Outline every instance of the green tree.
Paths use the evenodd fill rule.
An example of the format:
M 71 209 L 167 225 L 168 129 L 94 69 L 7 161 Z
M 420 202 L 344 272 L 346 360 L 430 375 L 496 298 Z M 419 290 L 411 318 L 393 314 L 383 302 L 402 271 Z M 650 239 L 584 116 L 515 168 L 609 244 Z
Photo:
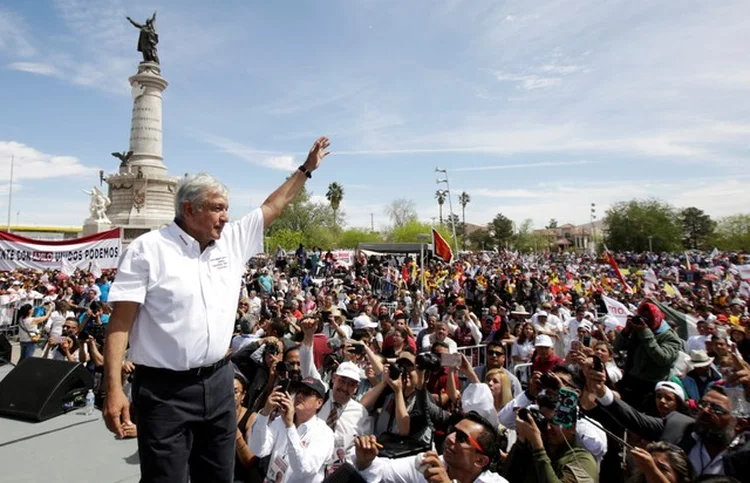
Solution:
M 372 232 L 368 229 L 356 228 L 350 228 L 341 232 L 338 237 L 338 246 L 341 248 L 356 248 L 361 243 L 370 243 L 381 242 L 382 238 L 380 234 L 376 232 Z
M 533 227 L 533 221 L 530 219 L 525 219 L 518 228 L 514 236 L 514 245 L 515 249 L 522 252 L 527 251 L 536 251 L 548 248 L 548 241 L 545 236 L 534 232 Z
M 433 227 L 430 224 L 421 222 L 413 218 L 400 226 L 393 229 L 389 238 L 391 242 L 398 243 L 415 243 L 428 241 L 424 236 L 431 236 Z M 452 236 L 447 227 L 441 225 L 434 228 L 446 239 L 450 245 L 450 240 L 452 240 Z
M 462 216 L 461 231 L 460 231 L 462 239 L 462 245 L 464 250 L 465 248 L 466 231 L 465 210 L 466 206 L 471 200 L 470 195 L 464 191 L 459 196 L 458 200 L 460 205 L 462 209 Z
M 680 210 L 679 218 L 682 228 L 682 242 L 685 247 L 695 249 L 701 249 L 705 248 L 707 242 L 713 234 L 716 227 L 716 222 L 712 220 L 710 216 L 694 206 Z
M 494 244 L 494 239 L 490 231 L 484 228 L 479 228 L 471 233 L 468 237 L 471 250 L 489 250 L 493 248 Z
M 329 183 L 327 194 L 326 192 L 326 197 L 329 202 L 331 207 L 333 211 L 333 221 L 334 227 L 338 227 L 337 222 L 337 216 L 338 210 L 344 194 L 344 189 L 340 184 L 336 182 Z
M 503 248 L 512 240 L 514 232 L 513 223 L 510 219 L 501 214 L 497 214 L 488 225 L 488 229 L 492 236 L 494 244 L 497 248 Z
M 552 218 L 548 223 L 548 225 L 544 228 L 549 229 L 556 229 L 558 226 L 558 221 L 554 218 Z
M 286 230 L 304 232 L 315 226 L 323 226 L 329 228 L 333 228 L 333 211 L 330 206 L 324 203 L 315 203 L 310 201 L 310 196 L 304 187 L 294 200 L 286 207 L 282 213 L 267 230 L 267 235 L 272 236 L 276 231 Z
M 447 192 L 446 190 L 438 189 L 435 193 L 435 197 L 437 200 L 439 207 L 439 215 L 440 225 L 443 225 L 443 206 L 446 198 Z
M 385 207 L 385 212 L 391 220 L 394 229 L 402 226 L 408 222 L 413 221 L 417 219 L 417 215 L 414 201 L 410 199 L 402 198 L 394 200 Z
M 617 202 L 606 211 L 605 222 L 609 230 L 604 240 L 609 249 L 621 251 L 625 250 L 642 252 L 649 250 L 650 242 L 654 251 L 675 251 L 681 249 L 682 230 L 676 210 L 671 205 L 656 199 L 636 200 Z
M 722 250 L 737 251 L 750 250 L 750 214 L 737 214 L 722 218 L 718 221 L 713 240 L 713 244 L 718 248 Z

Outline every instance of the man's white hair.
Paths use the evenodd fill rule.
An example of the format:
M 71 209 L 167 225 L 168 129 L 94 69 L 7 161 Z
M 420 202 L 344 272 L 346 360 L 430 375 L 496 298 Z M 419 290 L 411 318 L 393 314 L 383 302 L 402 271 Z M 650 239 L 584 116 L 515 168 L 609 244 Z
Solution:
M 184 202 L 189 202 L 199 210 L 209 195 L 219 195 L 228 199 L 229 190 L 225 185 L 209 174 L 202 172 L 197 174 L 187 175 L 178 182 L 177 191 L 175 198 L 175 219 L 181 219 L 184 217 L 183 206 Z

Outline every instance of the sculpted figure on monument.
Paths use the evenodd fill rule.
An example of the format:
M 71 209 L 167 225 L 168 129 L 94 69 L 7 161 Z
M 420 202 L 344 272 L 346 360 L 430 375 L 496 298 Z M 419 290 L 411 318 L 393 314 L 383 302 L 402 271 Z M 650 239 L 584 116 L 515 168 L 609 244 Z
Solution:
M 109 198 L 100 190 L 95 185 L 91 191 L 82 190 L 91 197 L 89 207 L 91 219 L 97 222 L 107 223 L 111 223 L 111 222 L 106 215 L 106 209 L 110 206 L 111 202 Z
M 158 36 L 155 25 L 156 12 L 154 12 L 153 16 L 146 20 L 145 24 L 140 24 L 136 22 L 130 17 L 126 17 L 130 23 L 140 30 L 137 50 L 143 54 L 143 62 L 153 62 L 159 64 L 159 60 L 157 52 Z
M 128 166 L 130 158 L 133 154 L 133 151 L 130 151 L 126 152 L 121 152 L 123 153 L 115 152 L 111 153 L 112 156 L 117 158 L 121 160 L 120 168 L 123 168 Z

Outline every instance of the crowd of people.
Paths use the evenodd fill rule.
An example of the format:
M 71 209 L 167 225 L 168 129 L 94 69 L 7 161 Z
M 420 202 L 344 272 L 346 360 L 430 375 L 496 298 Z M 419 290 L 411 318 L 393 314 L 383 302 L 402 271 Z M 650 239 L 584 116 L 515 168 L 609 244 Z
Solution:
M 747 308 L 749 291 L 742 253 L 616 254 L 614 260 L 581 253 L 520 254 L 511 252 L 465 252 L 450 263 L 431 257 L 424 264 L 409 255 L 357 255 L 351 264 L 336 264 L 331 255 L 300 247 L 293 253 L 280 251 L 251 259 L 238 298 L 234 338 L 230 346 L 237 416 L 235 481 L 318 482 L 335 473 L 374 482 L 428 481 L 535 482 L 635 481 L 640 482 L 746 481 L 750 470 L 750 402 L 750 326 Z M 79 271 L 70 278 L 54 272 L 15 271 L 0 279 L 0 303 L 5 307 L 4 326 L 16 324 L 22 359 L 35 356 L 85 363 L 96 374 L 102 374 L 104 334 L 110 311 L 107 299 L 113 271 L 97 277 Z M 620 301 L 630 312 L 625 318 L 609 314 L 602 295 Z M 126 355 L 122 363 L 122 376 L 127 385 L 134 370 Z M 128 436 L 137 434 L 137 415 L 133 414 Z

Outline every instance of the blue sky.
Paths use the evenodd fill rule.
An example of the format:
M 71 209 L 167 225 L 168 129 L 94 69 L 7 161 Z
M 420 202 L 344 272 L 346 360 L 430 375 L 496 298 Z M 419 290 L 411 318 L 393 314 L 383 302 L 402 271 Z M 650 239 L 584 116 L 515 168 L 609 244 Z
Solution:
M 23 224 L 80 225 L 88 214 L 85 190 L 98 183 L 98 169 L 114 172 L 119 162 L 108 153 L 127 149 L 132 101 L 126 78 L 134 73 L 141 56 L 136 50 L 137 32 L 124 18 L 127 14 L 141 22 L 156 9 L 162 72 L 170 84 L 164 95 L 164 157 L 171 175 L 205 170 L 230 186 L 233 216 L 259 204 L 302 160 L 316 136 L 329 135 L 334 151 L 307 187 L 321 199 L 329 182 L 338 180 L 346 190 L 343 205 L 348 226 L 368 226 L 373 212 L 376 228 L 388 224 L 383 206 L 396 197 L 412 198 L 423 220 L 438 216 L 434 167 L 448 168 L 454 199 L 464 190 L 473 197 L 466 212 L 467 222 L 486 223 L 499 211 L 519 222 L 530 217 L 538 228 L 554 217 L 561 222 L 588 223 L 590 203 L 596 203 L 600 216 L 613 201 L 654 195 L 681 207 L 694 205 L 717 217 L 748 210 L 750 95 L 750 1 L 613 1 L 371 0 L 227 1 L 7 0 L 0 2 L 0 220 L 5 223 L 11 153 L 16 156 L 12 219 Z

